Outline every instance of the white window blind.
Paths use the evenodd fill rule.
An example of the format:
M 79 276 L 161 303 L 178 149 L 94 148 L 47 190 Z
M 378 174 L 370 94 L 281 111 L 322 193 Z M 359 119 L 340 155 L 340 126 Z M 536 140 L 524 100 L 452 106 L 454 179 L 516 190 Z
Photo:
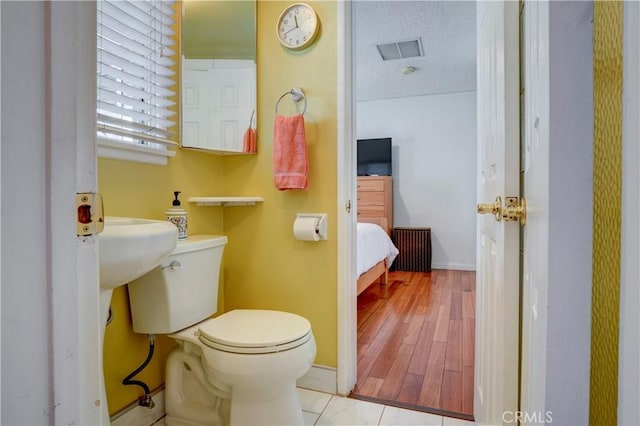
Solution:
M 172 135 L 168 129 L 176 123 L 172 121 L 174 101 L 169 98 L 176 94 L 172 89 L 177 86 L 173 69 L 175 53 L 172 47 L 175 43 L 173 27 L 173 0 L 133 1 L 118 0 L 114 1 L 100 0 L 97 4 L 97 134 L 99 156 L 160 164 L 167 164 L 167 157 L 174 156 L 176 143 L 171 140 Z

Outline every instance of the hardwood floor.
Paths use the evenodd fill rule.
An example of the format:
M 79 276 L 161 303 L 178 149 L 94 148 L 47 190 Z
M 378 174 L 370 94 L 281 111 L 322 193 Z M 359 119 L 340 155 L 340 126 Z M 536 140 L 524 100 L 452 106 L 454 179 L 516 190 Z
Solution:
M 428 273 L 416 272 L 389 272 L 387 287 L 374 283 L 359 296 L 357 304 L 358 355 L 358 382 L 351 396 L 440 414 L 444 413 L 471 420 L 473 412 L 473 396 L 475 317 L 475 271 L 434 270 Z

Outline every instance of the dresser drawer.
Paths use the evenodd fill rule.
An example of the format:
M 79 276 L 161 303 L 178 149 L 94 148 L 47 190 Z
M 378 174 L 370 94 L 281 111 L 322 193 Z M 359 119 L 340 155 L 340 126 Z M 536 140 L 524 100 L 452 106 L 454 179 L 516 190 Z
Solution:
M 385 200 L 385 196 L 384 192 L 369 192 L 366 191 L 362 192 L 358 192 L 357 198 L 358 202 L 358 206 L 383 205 Z
M 380 179 L 358 179 L 357 184 L 357 188 L 358 192 L 363 191 L 384 191 L 384 180 Z
M 387 217 L 384 204 L 378 206 L 358 206 L 358 213 L 357 211 L 358 216 L 371 217 Z
M 393 199 L 392 176 L 358 176 L 357 181 L 357 222 L 363 222 L 374 223 L 378 224 L 384 228 L 386 232 L 390 234 L 393 227 Z

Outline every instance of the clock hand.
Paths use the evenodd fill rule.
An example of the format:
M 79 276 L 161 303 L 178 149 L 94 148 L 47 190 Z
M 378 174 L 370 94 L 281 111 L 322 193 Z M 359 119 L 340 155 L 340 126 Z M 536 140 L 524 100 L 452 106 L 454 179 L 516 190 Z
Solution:
M 294 27 L 293 27 L 283 33 L 283 35 L 285 35 L 293 30 L 294 30 L 299 27 L 296 26 Z
M 297 16 L 295 15 L 294 14 L 295 28 L 298 28 Z

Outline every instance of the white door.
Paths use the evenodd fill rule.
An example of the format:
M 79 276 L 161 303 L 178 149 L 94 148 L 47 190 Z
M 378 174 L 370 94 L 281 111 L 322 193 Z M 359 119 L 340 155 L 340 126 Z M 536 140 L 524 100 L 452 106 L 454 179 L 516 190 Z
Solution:
M 253 120 L 255 106 L 253 102 L 255 90 L 254 84 L 255 72 L 253 61 L 226 61 L 230 63 L 228 69 L 223 65 L 212 70 L 210 98 L 211 102 L 211 113 L 212 119 L 210 131 L 210 138 L 219 141 L 219 146 L 222 150 L 237 151 L 243 151 L 243 134 Z M 216 64 L 224 64 L 225 61 L 216 61 Z
M 193 60 L 183 59 L 182 88 L 182 112 L 183 116 L 182 121 L 182 144 L 187 147 L 214 148 L 214 146 L 209 144 L 208 136 L 209 110 L 208 104 L 209 100 L 208 91 L 208 76 L 209 72 L 207 68 L 202 69 L 198 68 L 199 62 L 205 62 L 209 63 L 212 61 L 206 60 Z
M 255 62 L 250 60 L 183 59 L 183 73 L 182 80 L 183 102 L 182 110 L 183 116 L 182 145 L 189 147 L 204 148 L 213 150 L 241 152 L 243 148 L 243 135 L 248 126 L 256 127 L 255 112 Z
M 498 220 L 491 214 L 478 216 L 477 280 L 474 415 L 477 423 L 495 425 L 512 420 L 503 414 L 517 410 L 518 399 L 519 303 L 519 223 Z M 505 196 L 519 196 L 519 41 L 518 2 L 481 2 L 477 3 L 477 109 L 478 125 L 478 203 L 491 203 L 500 195 L 504 206 Z

